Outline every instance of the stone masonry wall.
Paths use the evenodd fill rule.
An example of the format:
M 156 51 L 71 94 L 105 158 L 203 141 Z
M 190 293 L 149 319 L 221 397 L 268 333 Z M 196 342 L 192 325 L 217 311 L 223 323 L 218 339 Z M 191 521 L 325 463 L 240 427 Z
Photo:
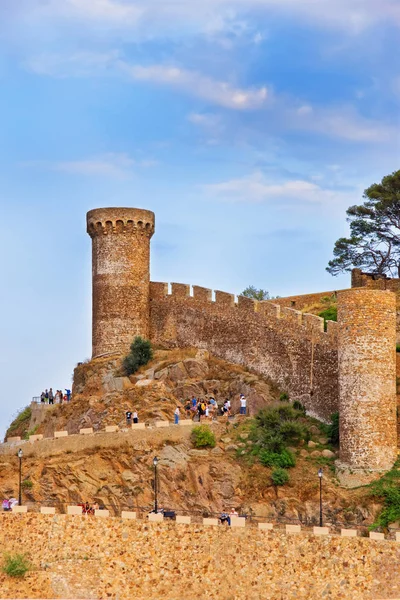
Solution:
M 87 215 L 87 230 L 92 240 L 93 323 L 92 343 L 93 347 L 93 357 L 118 351 L 126 353 L 135 335 L 148 336 L 149 277 L 150 271 L 150 239 L 154 232 L 154 213 L 145 210 L 121 208 L 106 208 L 91 210 Z
M 278 531 L 261 531 L 250 528 L 209 527 L 196 525 L 184 525 L 79 516 L 23 514 L 1 513 L 0 518 L 0 545 L 3 552 L 15 553 L 23 551 L 29 555 L 35 569 L 22 580 L 15 581 L 0 573 L 0 598 L 107 598 L 122 600 L 237 600 L 290 600 L 294 599 L 313 600 L 324 598 L 332 600 L 371 600 L 400 597 L 400 579 L 398 567 L 400 559 L 400 544 L 387 541 L 374 541 L 364 538 L 345 538 L 307 534 L 288 534 Z
M 208 350 L 216 356 L 234 363 L 245 365 L 249 368 L 269 377 L 289 393 L 292 399 L 299 399 L 311 413 L 327 421 L 331 414 L 338 410 L 337 332 L 337 323 L 329 323 L 327 332 L 323 332 L 323 320 L 314 315 L 303 314 L 297 311 L 265 302 L 258 302 L 240 296 L 236 305 L 233 295 L 217 291 L 213 302 L 211 290 L 193 286 L 193 296 L 190 296 L 190 286 L 172 283 L 172 293 L 168 295 L 168 285 L 164 283 L 150 283 L 150 336 L 153 343 L 171 347 L 195 347 Z
M 340 444 L 340 459 L 354 468 L 373 470 L 387 470 L 391 468 L 397 456 L 396 380 L 396 359 L 395 338 L 396 298 L 392 292 L 361 288 L 339 294 L 338 310 L 339 338 Z
M 394 292 L 400 291 L 400 279 L 396 278 L 389 278 L 384 276 L 380 276 L 368 273 L 364 273 L 359 269 L 352 269 L 352 288 L 356 288 L 367 287 L 371 289 L 386 290 Z

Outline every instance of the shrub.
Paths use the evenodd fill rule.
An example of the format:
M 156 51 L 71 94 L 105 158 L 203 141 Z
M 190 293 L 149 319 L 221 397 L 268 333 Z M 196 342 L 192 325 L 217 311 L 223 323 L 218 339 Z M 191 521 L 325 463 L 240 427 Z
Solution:
M 151 343 L 149 340 L 146 340 L 138 336 L 135 339 L 130 348 L 130 353 L 124 358 L 123 365 L 124 370 L 127 376 L 131 375 L 137 371 L 140 367 L 147 364 L 153 357 L 153 353 Z
M 306 413 L 306 409 L 305 407 L 300 401 L 296 400 L 293 403 L 293 407 L 294 409 L 299 411 L 305 414 Z
M 25 479 L 27 480 L 22 481 L 22 487 L 25 489 L 32 489 L 33 485 L 33 482 L 29 479 Z
M 25 554 L 4 554 L 4 561 L 2 567 L 2 571 L 6 574 L 11 577 L 18 578 L 22 578 L 29 571 L 31 567 L 30 563 Z
M 21 432 L 21 436 L 23 436 L 24 432 L 27 431 L 31 418 L 32 412 L 30 407 L 28 406 L 21 411 L 10 425 L 5 436 L 8 437 L 13 433 L 19 430 Z
M 331 422 L 328 426 L 327 429 L 327 434 L 331 443 L 334 445 L 338 446 L 339 444 L 339 413 L 337 412 L 331 415 Z
M 260 451 L 259 456 L 260 461 L 264 466 L 271 467 L 289 468 L 295 466 L 296 462 L 295 458 L 291 452 L 285 449 L 280 452 L 273 452 L 264 449 Z
M 192 432 L 191 437 L 193 443 L 196 448 L 209 447 L 215 447 L 216 443 L 215 435 L 207 425 L 201 425 L 193 428 Z
M 289 480 L 289 475 L 287 471 L 283 468 L 278 467 L 273 470 L 271 474 L 271 478 L 272 482 L 275 486 L 281 486 L 286 484 Z
M 400 352 L 400 344 L 397 343 L 396 346 L 396 352 Z
M 288 402 L 289 400 L 289 395 L 285 392 L 280 394 L 279 400 L 283 402 Z
M 373 529 L 379 527 L 386 527 L 391 523 L 400 520 L 400 460 L 397 460 L 393 468 L 384 475 L 381 479 L 370 484 L 371 496 L 376 497 L 383 500 L 383 508 L 372 527 Z

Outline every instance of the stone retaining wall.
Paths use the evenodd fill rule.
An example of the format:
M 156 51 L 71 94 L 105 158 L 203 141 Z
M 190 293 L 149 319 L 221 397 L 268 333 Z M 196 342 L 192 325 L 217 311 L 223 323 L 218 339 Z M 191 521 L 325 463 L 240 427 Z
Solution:
M 386 541 L 307 534 L 288 534 L 278 531 L 149 522 L 79 516 L 28 514 L 0 514 L 0 544 L 3 551 L 13 553 L 24 549 L 30 556 L 36 571 L 19 583 L 19 597 L 39 597 L 38 583 L 44 579 L 53 590 L 52 598 L 112 598 L 122 600 L 153 600 L 161 598 L 165 600 L 218 600 L 303 599 L 314 600 L 320 598 L 361 600 L 398 597 L 400 593 L 400 575 L 398 569 L 400 558 L 400 544 Z M 2 597 L 8 597 L 6 576 L 0 576 Z

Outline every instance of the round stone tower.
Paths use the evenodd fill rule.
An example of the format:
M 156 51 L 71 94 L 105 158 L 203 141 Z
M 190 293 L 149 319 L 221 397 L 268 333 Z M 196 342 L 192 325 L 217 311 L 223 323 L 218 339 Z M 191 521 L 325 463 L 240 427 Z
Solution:
M 340 444 L 340 463 L 355 470 L 384 471 L 391 468 L 397 457 L 396 397 L 396 304 L 395 295 L 391 292 L 362 288 L 343 292 L 338 294 L 338 316 L 339 334 L 338 343 Z
M 137 334 L 148 338 L 149 330 L 149 290 L 150 268 L 150 240 L 154 232 L 155 217 L 153 212 L 134 208 L 105 208 L 92 210 L 87 213 L 87 231 L 92 239 L 92 274 L 93 296 L 92 349 L 93 357 L 115 352 L 126 352 Z

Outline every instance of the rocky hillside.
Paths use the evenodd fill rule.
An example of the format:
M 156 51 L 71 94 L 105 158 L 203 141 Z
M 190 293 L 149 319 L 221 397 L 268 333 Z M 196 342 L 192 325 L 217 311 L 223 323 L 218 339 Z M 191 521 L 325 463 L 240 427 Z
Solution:
M 102 436 L 98 434 L 98 445 L 84 448 L 78 435 L 74 444 L 66 452 L 40 452 L 40 441 L 32 454 L 24 459 L 23 501 L 59 505 L 85 501 L 96 502 L 109 508 L 115 513 L 127 508 L 150 507 L 153 501 L 152 476 L 152 459 L 156 453 L 160 458 L 160 502 L 164 507 L 193 512 L 199 515 L 212 514 L 233 506 L 246 513 L 269 518 L 300 519 L 304 522 L 317 522 L 319 509 L 318 467 L 324 467 L 324 511 L 326 520 L 350 524 L 371 523 L 378 508 L 364 489 L 349 491 L 340 487 L 334 473 L 335 448 L 329 445 L 322 424 L 304 417 L 311 439 L 292 449 L 296 459 L 296 466 L 290 469 L 290 481 L 281 487 L 272 484 L 270 469 L 251 457 L 253 419 L 237 417 L 232 422 L 222 418 L 211 425 L 217 440 L 214 448 L 196 450 L 190 436 L 190 429 L 183 427 L 174 439 L 162 438 L 162 431 L 150 430 L 129 439 L 120 433 L 112 434 L 112 445 L 101 445 Z M 137 409 L 142 423 L 162 419 L 172 420 L 176 404 L 194 395 L 200 397 L 214 396 L 221 404 L 227 396 L 232 400 L 233 412 L 237 412 L 239 394 L 244 393 L 248 399 L 250 416 L 264 407 L 279 404 L 279 391 L 270 382 L 242 368 L 214 358 L 204 351 L 188 350 L 156 351 L 154 361 L 130 378 L 121 373 L 121 357 L 98 359 L 76 367 L 72 403 L 51 407 L 37 406 L 32 412 L 26 411 L 11 425 L 12 434 L 24 436 L 27 432 L 43 433 L 45 437 L 52 437 L 54 431 L 67 429 L 71 435 L 83 427 L 93 427 L 94 431 L 104 430 L 106 425 L 118 425 L 124 430 L 126 409 Z M 0 493 L 4 496 L 17 495 L 16 457 L 0 456 Z

